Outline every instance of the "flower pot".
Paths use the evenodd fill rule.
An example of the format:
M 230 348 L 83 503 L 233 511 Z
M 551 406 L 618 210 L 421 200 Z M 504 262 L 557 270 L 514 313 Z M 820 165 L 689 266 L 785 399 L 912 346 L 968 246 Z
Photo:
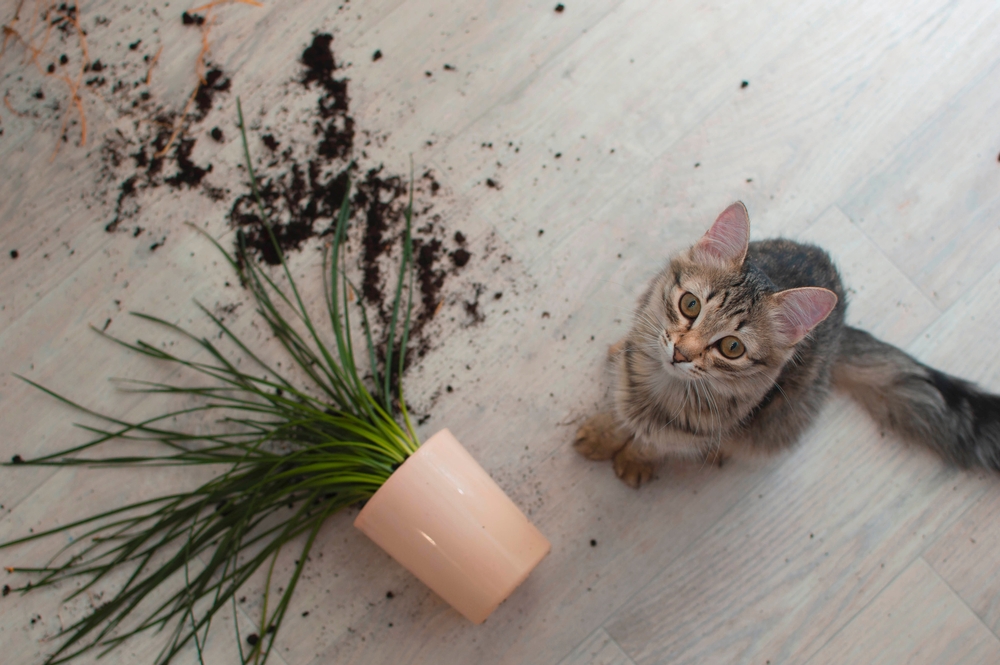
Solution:
M 367 503 L 353 524 L 469 620 L 481 624 L 502 601 L 506 599 L 550 550 L 550 544 L 450 432 L 445 428 L 431 437 L 397 469 Z

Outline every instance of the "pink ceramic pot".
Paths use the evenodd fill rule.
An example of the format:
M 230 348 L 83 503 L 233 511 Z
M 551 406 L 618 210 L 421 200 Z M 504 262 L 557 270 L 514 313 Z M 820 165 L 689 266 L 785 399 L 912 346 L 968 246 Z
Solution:
M 474 624 L 482 623 L 513 591 L 550 550 L 550 544 L 448 430 L 443 429 L 430 438 L 394 472 L 378 492 L 369 500 L 353 524 Z

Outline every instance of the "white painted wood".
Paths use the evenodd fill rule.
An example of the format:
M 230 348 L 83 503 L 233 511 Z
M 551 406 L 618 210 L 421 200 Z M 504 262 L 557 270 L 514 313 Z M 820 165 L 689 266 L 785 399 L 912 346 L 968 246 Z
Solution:
M 798 240 L 812 243 L 827 249 L 840 272 L 848 298 L 847 323 L 868 331 L 887 342 L 901 346 L 908 344 L 940 316 L 940 311 L 915 287 L 838 207 L 833 206 L 824 213 L 810 226 L 797 236 Z
M 560 662 L 560 665 L 633 665 L 633 662 L 610 637 L 602 628 L 589 637 Z
M 954 593 L 923 560 L 917 559 L 847 626 L 832 639 L 808 662 L 812 665 L 857 662 L 876 664 L 913 663 L 947 664 L 996 662 L 1000 657 L 1000 641 L 969 610 Z
M 1000 540 L 995 524 L 999 499 L 995 493 L 989 493 L 980 498 L 949 530 L 941 535 L 924 554 L 923 558 L 981 619 L 995 634 L 1000 628 L 1000 575 L 993 563 Z
M 1000 282 L 1000 262 L 964 292 L 941 316 L 907 347 L 908 351 L 923 361 L 966 379 L 979 383 L 982 387 L 995 393 L 1000 391 L 1000 349 L 984 341 L 989 340 L 1000 323 L 1000 314 L 994 304 Z
M 1000 533 L 997 523 L 997 506 L 1000 496 L 996 491 L 982 496 L 950 529 L 931 544 L 923 556 L 942 578 L 984 622 L 995 634 L 1000 630 L 1000 581 L 994 564 Z M 994 391 L 1000 390 L 1000 375 L 997 371 L 1000 355 L 989 345 L 983 345 L 981 340 L 990 338 L 1000 323 L 1000 316 L 992 304 L 1000 281 L 1000 265 L 988 273 L 910 347 L 917 355 L 937 365 L 952 368 L 955 373 Z M 949 345 L 935 344 L 934 339 L 949 339 Z
M 607 631 L 637 663 L 758 662 L 804 662 L 918 556 L 926 542 L 942 532 L 990 485 L 977 474 L 964 474 L 943 468 L 932 456 L 884 438 L 856 406 L 838 399 L 833 403 L 797 451 L 787 457 L 702 538 L 626 604 L 606 624 Z
M 241 151 L 234 122 L 237 93 L 255 130 L 308 140 L 316 97 L 300 92 L 298 58 L 316 31 L 331 31 L 359 129 L 377 134 L 367 159 L 395 173 L 432 168 L 443 187 L 434 210 L 485 250 L 453 284 L 434 326 L 435 347 L 407 377 L 410 399 L 431 414 L 420 434 L 448 425 L 553 542 L 553 552 L 483 626 L 473 628 L 350 527 L 351 511 L 335 517 L 320 536 L 276 651 L 281 663 L 489 663 L 826 662 L 850 646 L 858 663 L 928 654 L 989 662 L 996 643 L 971 612 L 996 631 L 998 597 L 989 547 L 1000 535 L 994 507 L 1000 486 L 992 475 L 951 470 L 930 454 L 882 437 L 859 408 L 836 397 L 799 449 L 783 457 L 706 469 L 679 465 L 636 493 L 617 482 L 609 466 L 578 459 L 569 446 L 576 424 L 605 400 L 604 349 L 626 329 L 635 298 L 670 253 L 695 240 L 722 208 L 739 198 L 749 205 L 754 239 L 780 234 L 822 244 L 840 264 L 852 301 L 848 319 L 936 366 L 1000 391 L 997 198 L 1000 10 L 985 3 L 707 2 L 635 0 L 596 3 L 514 2 L 399 0 L 334 4 L 316 1 L 216 8 L 210 55 L 234 80 L 198 132 L 219 124 L 225 143 L 199 140 L 194 160 L 213 163 L 212 184 L 242 191 Z M 74 129 L 51 162 L 61 115 L 18 116 L 0 106 L 0 460 L 81 441 L 73 413 L 13 378 L 15 371 L 117 415 L 153 414 L 163 403 L 117 392 L 107 377 L 186 378 L 101 340 L 88 323 L 125 338 L 168 339 L 124 314 L 134 308 L 203 330 L 192 298 L 214 309 L 246 300 L 206 241 L 181 223 L 192 220 L 225 243 L 228 203 L 162 188 L 140 194 L 142 235 L 106 234 L 118 180 L 100 181 L 100 145 L 117 130 L 134 140 L 136 128 L 104 92 L 84 93 L 92 139 L 81 149 Z M 175 111 L 191 91 L 200 35 L 177 19 L 191 5 L 93 0 L 80 4 L 91 52 L 135 80 L 146 76 L 142 56 L 164 48 L 149 90 Z M 149 472 L 124 485 L 107 473 L 0 468 L 0 539 L 185 481 L 178 472 Z M 12 662 L 39 662 L 61 591 L 0 598 L 0 641 Z M 14 103 L 27 102 L 38 74 L 12 50 L 0 60 L 0 80 Z M 309 247 L 291 260 L 309 302 L 319 303 L 318 253 Z M 481 304 L 487 320 L 469 328 L 462 305 L 476 283 L 504 296 Z M 245 303 L 230 320 L 238 331 L 273 352 Z M 231 661 L 230 617 L 219 618 L 210 663 Z M 256 620 L 263 575 L 247 584 L 240 625 Z M 155 644 L 140 640 L 102 663 L 143 662 Z M 45 81 L 46 101 L 65 100 L 58 86 Z M 276 569 L 288 571 L 297 555 L 288 549 Z M 882 614 L 885 605 L 905 604 L 904 614 Z

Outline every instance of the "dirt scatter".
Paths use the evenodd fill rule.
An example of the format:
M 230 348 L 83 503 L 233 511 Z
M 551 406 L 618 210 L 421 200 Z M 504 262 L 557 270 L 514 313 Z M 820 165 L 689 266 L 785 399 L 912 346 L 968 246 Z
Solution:
M 251 159 L 255 159 L 256 186 L 281 251 L 287 254 L 315 248 L 329 238 L 345 194 L 351 190 L 351 213 L 345 246 L 348 272 L 372 323 L 377 348 L 384 348 L 399 276 L 398 269 L 411 183 L 410 172 L 395 173 L 370 155 L 387 144 L 388 134 L 361 129 L 350 112 L 351 98 L 345 63 L 336 60 L 334 35 L 316 32 L 304 44 L 297 64 L 290 63 L 285 92 L 305 103 L 294 107 L 295 122 L 287 120 L 289 111 L 260 109 L 258 119 L 248 118 Z M 89 94 L 100 97 L 119 122 L 93 143 L 101 174 L 88 195 L 107 208 L 102 224 L 107 232 L 128 233 L 152 253 L 162 247 L 167 235 L 144 217 L 146 201 L 164 199 L 152 193 L 165 186 L 179 193 L 195 192 L 214 200 L 225 200 L 229 223 L 257 259 L 272 266 L 280 262 L 247 178 L 240 158 L 236 160 L 219 150 L 218 144 L 240 140 L 212 113 L 233 91 L 230 76 L 218 63 L 205 62 L 201 84 L 191 80 L 192 102 L 184 113 L 185 98 L 160 99 L 148 84 L 149 71 L 156 82 L 161 70 L 149 68 L 155 43 L 133 37 L 119 41 L 114 51 L 98 51 L 93 42 L 84 68 L 91 73 Z M 413 181 L 413 311 L 405 367 L 431 349 L 453 325 L 474 325 L 492 311 L 479 297 L 512 284 L 502 273 L 488 291 L 477 282 L 491 281 L 482 273 L 510 260 L 494 237 L 477 232 L 473 241 L 449 224 L 463 224 L 453 197 L 433 170 L 421 169 Z M 51 102 L 33 102 L 35 91 L 42 91 L 37 81 L 23 87 L 12 103 L 48 108 Z M 46 60 L 76 68 L 81 62 L 75 53 L 61 55 L 58 49 Z M 210 21 L 203 15 L 183 11 L 179 17 L 184 26 L 202 26 Z M 226 180 L 232 191 L 214 186 L 215 178 Z M 282 120 L 271 128 L 263 119 L 271 116 Z
M 469 318 L 466 325 L 478 325 L 485 320 L 485 315 L 479 309 L 480 302 L 479 301 L 480 296 L 487 290 L 484 284 L 474 284 L 474 299 L 463 303 L 465 311 Z
M 382 166 L 359 166 L 366 157 L 358 137 L 371 141 L 372 134 L 358 131 L 351 113 L 348 80 L 339 75 L 342 68 L 332 49 L 333 35 L 318 32 L 302 52 L 297 80 L 304 90 L 318 93 L 312 124 L 313 143 L 286 137 L 280 144 L 272 132 L 259 135 L 267 151 L 256 155 L 259 163 L 255 168 L 258 192 L 278 246 L 284 254 L 302 250 L 311 239 L 331 236 L 349 182 L 351 189 L 351 217 L 346 241 L 356 258 L 359 277 L 356 283 L 376 333 L 378 354 L 383 357 L 398 280 L 398 268 L 410 187 L 409 177 L 390 173 Z M 477 323 L 485 319 L 477 300 L 485 287 L 475 286 L 472 300 L 446 295 L 446 283 L 468 265 L 475 254 L 465 247 L 467 240 L 461 232 L 447 231 L 443 220 L 425 198 L 439 196 L 442 186 L 428 169 L 414 183 L 415 202 L 412 227 L 414 280 L 413 307 L 404 367 L 425 354 L 432 346 L 428 326 L 447 301 L 463 306 L 470 322 Z M 240 231 L 240 240 L 265 264 L 277 265 L 281 260 L 263 223 L 259 206 L 248 186 L 234 201 L 230 211 L 230 224 Z
M 175 174 L 164 179 L 165 183 L 175 188 L 187 187 L 192 188 L 200 185 L 205 175 L 213 170 L 211 163 L 205 168 L 197 166 L 191 159 L 191 154 L 195 144 L 195 138 L 182 139 L 178 144 L 175 153 L 175 157 L 178 169 Z
M 231 81 L 218 67 L 214 67 L 205 74 L 205 81 L 199 84 L 198 90 L 195 95 L 195 105 L 197 109 L 195 116 L 196 120 L 203 120 L 211 109 L 215 94 L 219 92 L 228 92 L 231 88 Z
M 132 96 L 128 86 L 120 87 L 121 79 L 115 85 L 123 99 L 130 101 L 119 108 L 120 114 L 147 118 L 144 122 L 135 121 L 136 135 L 128 137 L 119 130 L 105 138 L 101 147 L 102 179 L 118 181 L 111 220 L 105 225 L 105 231 L 114 232 L 141 213 L 140 193 L 166 185 L 179 190 L 197 190 L 214 201 L 225 198 L 225 191 L 208 183 L 206 176 L 214 170 L 212 163 L 198 164 L 194 156 L 197 143 L 195 128 L 209 115 L 217 95 L 231 91 L 231 81 L 218 66 L 210 65 L 204 82 L 200 83 L 194 97 L 193 110 L 185 117 L 154 102 L 148 90 Z M 216 143 L 224 141 L 224 133 L 218 126 L 207 132 Z M 127 157 L 131 158 L 132 168 L 121 172 Z M 108 69 L 96 61 L 91 66 L 92 70 Z M 170 165 L 177 166 L 173 173 L 163 174 Z

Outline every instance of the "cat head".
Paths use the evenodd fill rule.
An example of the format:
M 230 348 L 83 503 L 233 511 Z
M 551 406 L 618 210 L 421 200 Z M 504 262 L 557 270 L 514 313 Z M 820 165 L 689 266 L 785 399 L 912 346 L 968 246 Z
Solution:
M 812 287 L 778 290 L 760 268 L 746 260 L 749 242 L 749 218 L 745 206 L 738 202 L 728 207 L 693 247 L 673 258 L 668 266 L 653 282 L 646 294 L 637 315 L 635 331 L 641 335 L 644 354 L 661 366 L 671 378 L 710 379 L 725 383 L 735 383 L 753 377 L 773 379 L 793 353 L 796 345 L 830 314 L 837 302 L 837 295 L 828 289 Z

